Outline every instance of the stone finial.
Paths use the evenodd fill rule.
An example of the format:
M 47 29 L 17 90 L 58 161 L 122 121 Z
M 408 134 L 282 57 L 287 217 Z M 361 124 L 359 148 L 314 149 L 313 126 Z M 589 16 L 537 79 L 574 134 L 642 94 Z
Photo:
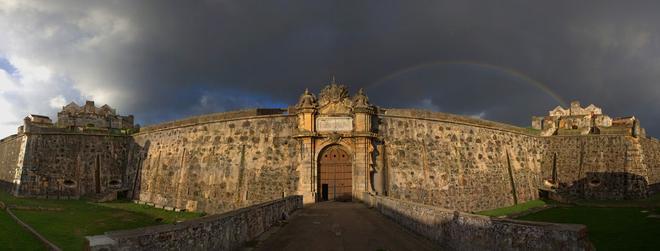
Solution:
M 305 89 L 305 91 L 301 96 L 299 100 L 299 102 L 297 106 L 301 108 L 312 108 L 316 107 L 317 103 L 316 102 L 316 97 L 311 93 L 310 93 L 308 89 Z
M 368 99 L 368 98 L 364 93 L 364 92 L 363 88 L 360 88 L 354 98 L 354 106 L 357 107 L 369 107 L 370 105 Z

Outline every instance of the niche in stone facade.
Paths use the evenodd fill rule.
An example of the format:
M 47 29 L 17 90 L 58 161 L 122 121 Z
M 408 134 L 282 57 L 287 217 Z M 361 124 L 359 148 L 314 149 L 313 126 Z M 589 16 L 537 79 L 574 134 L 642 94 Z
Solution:
M 589 185 L 592 187 L 596 187 L 601 185 L 601 181 L 598 179 L 592 179 L 589 181 Z
M 119 180 L 111 180 L 109 183 L 109 187 L 112 188 L 121 188 L 122 182 Z
M 68 188 L 72 188 L 76 187 L 76 182 L 72 180 L 68 180 L 68 179 L 63 182 L 63 185 Z
M 544 180 L 544 185 L 546 188 L 550 188 L 553 189 L 558 187 L 559 181 L 558 183 L 557 168 L 557 153 L 554 153 L 553 155 L 552 166 L 552 174 L 551 178 L 547 179 Z

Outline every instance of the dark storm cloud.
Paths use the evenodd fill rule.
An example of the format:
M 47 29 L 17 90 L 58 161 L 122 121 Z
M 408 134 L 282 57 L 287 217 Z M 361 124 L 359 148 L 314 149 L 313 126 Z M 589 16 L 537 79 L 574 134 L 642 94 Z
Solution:
M 150 123 L 201 113 L 253 106 L 293 104 L 305 87 L 318 91 L 332 75 L 355 90 L 364 86 L 373 102 L 382 107 L 419 107 L 475 116 L 527 126 L 532 115 L 544 115 L 559 103 L 539 83 L 566 100 L 581 100 L 584 105 L 595 103 L 611 116 L 637 115 L 651 135 L 660 135 L 659 111 L 660 40 L 660 2 L 611 2 L 593 1 L 256 1 L 151 1 L 86 4 L 85 11 L 98 10 L 109 13 L 118 13 L 130 23 L 131 38 L 119 46 L 111 43 L 91 54 L 103 62 L 95 70 L 104 82 L 83 85 L 81 94 L 108 83 L 121 92 L 120 110 L 133 113 L 143 122 Z M 76 3 L 70 1 L 68 6 L 51 7 L 58 9 L 76 9 Z M 76 68 L 79 57 L 72 57 L 69 68 Z M 61 18 L 51 15 L 50 21 L 58 23 Z

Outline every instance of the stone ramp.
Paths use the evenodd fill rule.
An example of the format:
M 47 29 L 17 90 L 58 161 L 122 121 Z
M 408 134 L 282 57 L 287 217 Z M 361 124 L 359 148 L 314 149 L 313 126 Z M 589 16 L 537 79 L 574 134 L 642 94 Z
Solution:
M 432 242 L 407 230 L 375 211 L 368 208 L 364 204 L 345 202 L 323 202 L 314 204 L 301 210 L 296 211 L 290 218 L 288 223 L 274 232 L 268 232 L 259 238 L 254 248 L 246 248 L 257 250 L 290 250 L 294 251 L 311 250 L 373 250 L 386 250 L 390 251 L 401 250 L 440 250 Z

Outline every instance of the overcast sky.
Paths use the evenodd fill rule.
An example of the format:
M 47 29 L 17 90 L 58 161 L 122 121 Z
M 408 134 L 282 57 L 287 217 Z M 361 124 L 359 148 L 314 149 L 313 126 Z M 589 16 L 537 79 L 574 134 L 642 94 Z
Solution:
M 559 104 L 579 99 L 585 106 L 593 102 L 612 117 L 636 115 L 651 136 L 660 136 L 660 1 L 507 1 L 308 1 L 274 1 L 254 0 L 217 1 L 47 0 L 0 0 L 0 138 L 14 133 L 24 116 L 30 113 L 45 114 L 54 118 L 60 107 L 71 101 L 81 103 L 88 99 L 113 106 L 122 114 L 134 114 L 138 122 L 144 125 L 200 114 L 250 107 L 285 107 L 294 103 L 307 86 L 316 92 L 334 75 L 353 92 L 362 86 L 373 103 L 382 107 L 414 107 L 472 116 L 529 127 L 531 115 L 544 115 Z

